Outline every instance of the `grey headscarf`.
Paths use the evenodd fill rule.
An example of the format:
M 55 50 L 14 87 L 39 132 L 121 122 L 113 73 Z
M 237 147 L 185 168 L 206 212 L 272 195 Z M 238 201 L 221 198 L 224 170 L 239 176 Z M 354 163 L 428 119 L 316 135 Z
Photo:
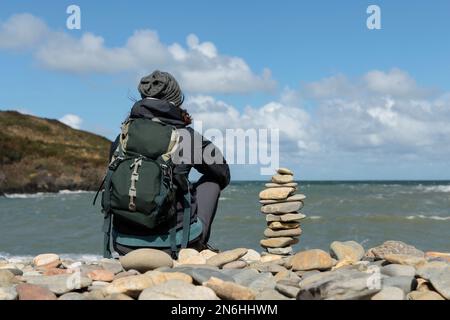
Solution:
M 184 96 L 181 90 L 177 81 L 171 74 L 167 72 L 162 72 L 157 70 L 147 76 L 142 78 L 139 85 L 138 89 L 143 99 L 149 97 L 168 101 L 174 104 L 175 106 L 180 107 L 184 100 Z

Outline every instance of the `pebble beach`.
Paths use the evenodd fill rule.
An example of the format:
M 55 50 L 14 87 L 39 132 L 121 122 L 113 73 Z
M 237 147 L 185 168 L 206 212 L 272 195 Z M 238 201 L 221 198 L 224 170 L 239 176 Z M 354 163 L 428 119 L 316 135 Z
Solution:
M 320 249 L 301 251 L 289 256 L 276 255 L 244 248 L 239 248 L 218 253 L 207 250 L 199 252 L 192 249 L 182 249 L 176 261 L 165 253 L 154 249 L 138 249 L 118 259 L 101 259 L 88 261 L 63 259 L 56 254 L 46 253 L 27 260 L 0 260 L 0 300 L 212 300 L 388 300 L 450 300 L 450 253 L 424 252 L 412 246 L 399 241 L 388 241 L 376 247 L 366 250 L 355 241 L 335 242 L 331 244 L 328 252 Z

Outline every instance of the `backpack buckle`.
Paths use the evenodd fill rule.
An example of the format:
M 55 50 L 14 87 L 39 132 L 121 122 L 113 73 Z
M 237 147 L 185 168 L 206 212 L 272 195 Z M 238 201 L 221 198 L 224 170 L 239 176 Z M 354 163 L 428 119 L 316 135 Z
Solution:
M 169 187 L 172 188 L 173 188 L 173 177 L 172 168 L 169 166 L 165 164 L 160 164 L 164 178 L 169 184 Z
M 124 158 L 119 156 L 115 160 L 110 163 L 109 168 L 110 170 L 115 171 L 120 163 L 124 160 Z

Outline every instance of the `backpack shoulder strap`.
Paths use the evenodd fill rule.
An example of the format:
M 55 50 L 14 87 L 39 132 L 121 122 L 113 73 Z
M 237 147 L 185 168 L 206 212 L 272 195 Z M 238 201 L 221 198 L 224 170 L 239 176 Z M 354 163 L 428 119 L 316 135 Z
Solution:
M 112 256 L 110 245 L 111 234 L 112 222 L 112 215 L 110 210 L 111 202 L 111 196 L 110 192 L 111 184 L 111 178 L 114 171 L 110 168 L 105 178 L 105 186 L 103 198 L 104 214 L 104 219 L 102 231 L 104 232 L 104 247 L 103 254 L 104 258 L 111 258 Z
M 191 218 L 191 196 L 188 188 L 188 192 L 184 194 L 183 201 L 183 216 L 182 229 L 181 248 L 187 248 L 189 243 L 191 224 L 190 222 Z M 169 230 L 169 236 L 171 249 L 173 258 L 176 259 L 178 254 L 178 248 L 176 238 L 177 229 L 176 231 L 177 224 L 175 221 L 175 226 Z
M 175 129 L 177 128 L 172 126 L 172 132 L 169 144 L 166 153 L 161 155 L 161 158 L 165 161 L 169 161 L 167 160 L 172 159 L 172 155 L 178 150 L 180 141 L 180 135 L 177 129 Z
M 104 233 L 104 245 L 103 256 L 106 258 L 112 258 L 111 246 L 110 245 L 112 224 L 111 203 L 111 182 L 112 176 L 114 172 L 117 168 L 120 163 L 124 160 L 123 153 L 119 144 L 118 151 L 118 156 L 113 159 L 110 164 L 106 175 L 104 181 L 104 193 L 102 199 L 102 204 L 104 216 L 104 220 L 102 230 Z

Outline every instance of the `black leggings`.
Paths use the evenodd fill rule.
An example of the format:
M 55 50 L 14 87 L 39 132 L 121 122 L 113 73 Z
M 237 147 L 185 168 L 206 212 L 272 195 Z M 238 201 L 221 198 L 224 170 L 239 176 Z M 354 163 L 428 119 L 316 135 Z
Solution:
M 212 179 L 205 176 L 202 176 L 193 186 L 192 194 L 195 196 L 191 204 L 192 211 L 197 213 L 197 217 L 201 222 L 203 226 L 203 231 L 199 238 L 189 243 L 188 247 L 200 250 L 205 249 L 211 234 L 211 227 L 216 214 L 218 202 L 221 190 L 219 184 Z M 131 251 L 140 248 L 124 246 L 113 241 L 114 250 L 120 255 L 124 255 Z M 171 248 L 162 249 L 168 253 L 171 253 Z

